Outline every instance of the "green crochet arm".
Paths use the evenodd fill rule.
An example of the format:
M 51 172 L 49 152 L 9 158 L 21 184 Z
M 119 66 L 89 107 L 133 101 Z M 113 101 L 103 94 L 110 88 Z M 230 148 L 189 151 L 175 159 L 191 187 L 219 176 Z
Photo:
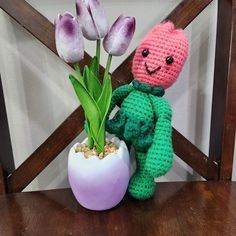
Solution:
M 172 112 L 171 108 L 168 103 L 164 98 L 160 97 L 156 97 L 152 95 L 149 95 L 152 102 L 154 112 L 157 119 L 154 134 L 153 142 L 147 153 L 147 157 L 145 165 L 145 169 L 149 172 L 150 175 L 154 177 L 158 177 L 163 175 L 171 168 L 173 160 L 172 134 L 172 128 L 171 124 Z
M 107 117 L 109 117 L 110 114 L 117 104 L 118 107 L 119 106 L 120 106 L 123 101 L 129 94 L 129 93 L 133 91 L 135 89 L 130 85 L 124 85 L 119 87 L 113 92 L 110 106 Z

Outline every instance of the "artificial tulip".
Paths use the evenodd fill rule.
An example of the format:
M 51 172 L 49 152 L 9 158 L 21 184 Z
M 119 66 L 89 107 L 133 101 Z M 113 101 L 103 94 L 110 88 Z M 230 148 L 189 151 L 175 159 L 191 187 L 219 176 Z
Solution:
M 103 38 L 107 33 L 109 29 L 108 22 L 103 9 L 99 0 L 77 0 L 76 2 L 76 6 L 77 16 L 81 24 L 82 30 L 84 37 L 88 39 L 89 40 L 95 40 Z
M 81 60 L 84 56 L 84 46 L 83 37 L 79 22 L 78 21 L 73 15 L 67 12 L 63 15 L 58 15 L 56 19 L 55 20 L 55 30 L 56 48 L 59 55 L 62 59 L 68 63 L 75 63 Z
M 123 55 L 126 51 L 134 34 L 135 28 L 135 18 L 121 15 L 117 19 L 113 24 L 107 35 L 105 37 L 103 41 L 103 45 L 106 52 L 113 56 L 119 56 Z

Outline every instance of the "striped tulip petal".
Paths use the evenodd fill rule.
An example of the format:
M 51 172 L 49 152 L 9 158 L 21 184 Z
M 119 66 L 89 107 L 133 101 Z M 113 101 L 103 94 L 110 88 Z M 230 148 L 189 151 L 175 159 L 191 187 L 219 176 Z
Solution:
M 75 17 L 71 14 L 67 12 L 63 15 L 58 15 L 58 16 L 55 20 L 55 32 L 56 48 L 59 55 L 62 59 L 68 63 L 74 63 L 80 61 L 84 56 L 84 45 L 83 41 L 82 32 L 79 23 Z
M 84 37 L 90 40 L 95 40 L 103 38 L 107 33 L 109 28 L 108 26 L 108 22 L 103 8 L 101 4 L 98 0 L 77 0 L 76 2 L 76 6 L 77 16 L 82 28 L 82 30 Z
M 104 48 L 106 52 L 114 56 L 119 56 L 123 55 L 126 51 L 133 37 L 135 29 L 135 18 L 133 17 L 126 17 L 122 15 L 117 18 L 117 19 L 112 26 L 108 33 L 105 37 L 103 43 Z

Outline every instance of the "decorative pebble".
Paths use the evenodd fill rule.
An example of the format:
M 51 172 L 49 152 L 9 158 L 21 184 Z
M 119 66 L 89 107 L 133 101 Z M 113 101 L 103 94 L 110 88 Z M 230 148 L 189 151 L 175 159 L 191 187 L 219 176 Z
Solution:
M 116 153 L 118 151 L 118 147 L 113 143 L 111 141 L 107 141 L 105 146 L 104 149 L 104 153 L 100 153 L 99 155 L 95 147 L 92 148 L 94 149 L 89 149 L 87 145 L 88 144 L 80 144 L 75 147 L 75 151 L 76 153 L 81 152 L 83 152 L 86 159 L 92 156 L 99 156 L 97 157 L 101 160 L 111 153 Z

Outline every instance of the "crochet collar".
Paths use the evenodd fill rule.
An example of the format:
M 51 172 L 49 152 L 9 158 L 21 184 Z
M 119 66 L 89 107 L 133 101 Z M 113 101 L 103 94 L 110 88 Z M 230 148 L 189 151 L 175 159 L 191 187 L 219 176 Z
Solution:
M 149 93 L 155 96 L 161 97 L 165 94 L 165 90 L 161 87 L 159 86 L 155 87 L 151 87 L 151 86 L 145 83 L 140 83 L 139 81 L 135 80 L 133 80 L 132 83 L 134 88 L 145 93 Z

